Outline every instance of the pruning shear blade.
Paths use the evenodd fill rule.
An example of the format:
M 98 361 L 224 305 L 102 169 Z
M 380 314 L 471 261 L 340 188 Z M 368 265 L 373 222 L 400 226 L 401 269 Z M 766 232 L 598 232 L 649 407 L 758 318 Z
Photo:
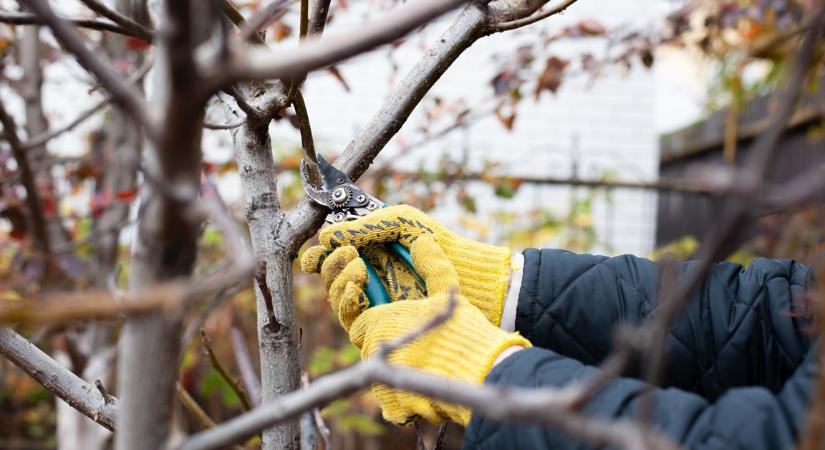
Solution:
M 308 196 L 317 203 L 330 209 L 331 213 L 326 218 L 327 223 L 333 223 L 356 219 L 384 206 L 383 202 L 362 190 L 345 174 L 333 166 L 319 155 L 317 164 L 321 175 L 323 184 L 320 188 L 313 185 L 310 179 L 306 160 L 302 160 L 300 170 L 301 181 Z

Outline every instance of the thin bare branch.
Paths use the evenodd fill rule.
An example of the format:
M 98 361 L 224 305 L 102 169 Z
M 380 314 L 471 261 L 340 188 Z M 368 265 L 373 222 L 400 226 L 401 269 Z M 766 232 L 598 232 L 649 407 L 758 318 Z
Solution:
M 312 409 L 311 415 L 314 428 L 316 429 L 321 436 L 324 444 L 324 450 L 332 450 L 330 446 L 330 431 L 323 418 L 320 408 L 317 407 Z M 309 375 L 304 372 L 301 377 L 302 388 L 306 389 L 310 386 Z
M 230 130 L 239 127 L 245 123 L 246 123 L 246 117 L 242 117 L 244 118 L 240 118 L 233 122 L 229 122 L 224 124 L 219 124 L 205 121 L 203 124 L 203 128 L 214 130 Z
M 230 336 L 235 358 L 245 390 L 249 393 L 250 401 L 254 407 L 259 405 L 261 396 L 260 391 L 261 389 L 260 380 L 255 369 L 242 331 L 236 327 L 233 326 L 230 331 Z
M 216 423 L 202 408 L 181 384 L 180 382 L 176 382 L 176 388 L 177 396 L 186 410 L 192 415 L 203 428 L 212 428 L 216 426 Z
M 433 450 L 444 450 L 446 443 L 446 433 L 449 426 L 449 422 L 441 425 L 438 429 L 436 434 L 436 438 L 433 446 Z
M 109 104 L 110 100 L 107 98 L 101 100 L 79 115 L 72 121 L 61 127 L 31 138 L 30 140 L 25 143 L 25 148 L 31 148 L 40 146 L 66 132 L 70 131 L 98 112 L 102 110 Z M 147 58 L 141 67 L 126 80 L 126 84 L 133 85 L 141 81 L 152 67 L 152 62 L 151 58 Z
M 552 16 L 562 13 L 579 0 L 562 0 L 561 2 L 543 11 L 540 11 L 528 17 L 513 20 L 494 24 L 489 29 L 488 33 L 496 33 L 520 28 L 540 21 Z
M 300 132 L 302 145 L 306 157 L 312 162 L 317 163 L 317 158 L 311 126 L 306 105 L 301 90 L 297 89 L 292 103 L 294 110 L 295 110 Z
M 152 120 L 144 102 L 138 94 L 86 47 L 84 40 L 70 24 L 60 19 L 51 9 L 47 0 L 28 0 L 24 3 L 40 17 L 51 30 L 56 39 L 69 53 L 73 55 L 80 65 L 96 78 L 107 91 L 115 104 L 121 107 L 136 120 L 147 128 L 151 137 L 154 126 Z
M 0 103 L 0 122 L 3 126 L 3 136 L 10 146 L 19 169 L 21 181 L 26 191 L 26 204 L 28 212 L 28 219 L 31 223 L 31 228 L 36 248 L 45 254 L 49 254 L 51 250 L 50 237 L 47 228 L 47 220 L 43 211 L 41 197 L 35 179 L 35 174 L 32 169 L 23 144 L 18 136 L 15 122 L 5 109 L 2 103 Z
M 296 49 L 274 52 L 261 48 L 251 48 L 233 55 L 231 63 L 219 71 L 214 67 L 201 66 L 205 74 L 210 74 L 217 86 L 222 86 L 238 80 L 265 80 L 275 78 L 285 80 L 295 79 L 313 70 L 327 66 L 400 38 L 420 26 L 466 2 L 466 0 L 431 0 L 425 3 L 419 2 L 405 4 L 373 25 L 357 32 L 320 39 L 308 39 Z
M 322 35 L 326 24 L 331 0 L 312 0 L 310 7 L 309 29 L 308 32 L 310 36 L 318 36 Z
M 260 262 L 260 263 L 254 277 L 257 285 L 263 297 L 266 308 L 267 318 L 267 326 L 271 332 L 275 333 L 280 330 L 281 326 L 275 314 L 271 290 L 268 286 L 267 281 L 267 264 L 265 260 Z
M 100 15 L 109 19 L 123 28 L 130 31 L 131 34 L 147 42 L 151 42 L 153 38 L 153 32 L 131 18 L 112 9 L 98 0 L 81 0 L 89 9 Z
M 223 364 L 222 364 L 212 348 L 208 337 L 203 329 L 201 329 L 201 339 L 205 353 L 208 357 L 212 366 L 229 385 L 231 389 L 235 392 L 244 408 L 246 410 L 252 409 L 252 405 L 248 397 L 246 392 L 237 379 L 231 375 Z
M 286 12 L 287 8 L 294 0 L 274 0 L 247 21 L 240 25 L 236 23 L 239 27 L 242 40 L 256 42 L 264 44 L 263 36 L 259 31 L 268 25 L 272 21 L 280 17 Z
M 262 405 L 213 429 L 193 435 L 183 446 L 181 450 L 208 450 L 220 448 L 243 439 L 268 426 L 286 421 L 312 408 L 323 406 L 334 400 L 353 393 L 374 383 L 379 383 L 470 407 L 474 413 L 497 421 L 535 424 L 553 428 L 597 446 L 605 445 L 628 449 L 651 448 L 674 450 L 676 446 L 656 432 L 622 421 L 615 422 L 570 411 L 569 405 L 578 392 L 572 387 L 564 389 L 532 389 L 492 386 L 474 386 L 408 369 L 388 365 L 379 358 L 371 358 L 352 367 L 318 379 L 308 387 Z
M 144 36 L 137 35 L 133 31 L 108 21 L 96 19 L 89 19 L 66 17 L 60 17 L 60 20 L 73 26 L 83 28 L 120 34 L 136 38 L 148 42 L 152 40 L 146 40 Z M 47 25 L 46 20 L 35 14 L 4 11 L 0 13 L 0 23 L 5 23 L 13 25 Z
M 95 319 L 119 318 L 123 315 L 136 316 L 158 312 L 179 310 L 188 299 L 187 284 L 178 282 L 169 282 L 138 291 L 128 293 L 125 302 L 109 291 L 103 290 L 87 291 L 79 293 L 51 294 L 40 300 L 21 302 L 7 302 L 0 304 L 0 323 L 20 323 L 33 324 L 62 323 Z
M 224 0 L 222 4 L 222 13 L 240 29 L 243 29 L 246 21 L 242 14 L 230 0 Z M 265 45 L 264 37 L 255 29 L 248 36 L 244 34 L 243 40 L 257 43 L 258 44 Z
M 73 130 L 74 128 L 93 116 L 98 112 L 103 110 L 109 103 L 109 99 L 102 99 L 96 103 L 91 107 L 77 116 L 74 120 L 59 128 L 34 137 L 25 144 L 26 149 L 42 145 L 66 132 Z
M 413 110 L 433 85 L 464 50 L 470 46 L 481 36 L 488 19 L 487 10 L 483 5 L 469 4 L 421 59 L 387 97 L 385 103 L 379 108 L 366 125 L 350 143 L 336 162 L 337 167 L 355 180 L 363 174 L 380 151 L 398 131 L 406 121 Z M 320 226 L 326 212 L 310 200 L 305 198 L 288 215 L 287 219 L 291 226 L 290 234 L 281 236 L 291 253 L 296 253 L 298 249 Z

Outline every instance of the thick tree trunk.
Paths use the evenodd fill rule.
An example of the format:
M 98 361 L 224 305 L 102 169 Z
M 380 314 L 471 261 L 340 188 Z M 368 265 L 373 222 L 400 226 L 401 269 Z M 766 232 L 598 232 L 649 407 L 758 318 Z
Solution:
M 194 33 L 193 4 L 185 0 L 166 1 L 158 34 L 153 98 L 150 102 L 160 117 L 154 143 L 147 150 L 145 161 L 146 172 L 153 179 L 144 183 L 141 189 L 138 231 L 132 251 L 132 263 L 129 284 L 130 290 L 137 290 L 166 280 L 190 276 L 195 262 L 199 223 L 186 216 L 187 207 L 199 191 L 201 166 L 201 126 L 203 118 L 203 100 L 199 91 L 199 80 L 193 59 L 196 42 Z M 118 378 L 118 392 L 121 402 L 115 448 L 119 450 L 154 450 L 165 447 L 170 434 L 180 349 L 181 317 L 162 313 L 154 315 L 129 319 L 123 328 L 119 345 Z M 169 198 L 171 192 L 184 194 L 185 200 Z M 156 183 L 163 183 L 168 192 L 164 192 Z M 209 21 L 197 22 L 206 25 Z
M 256 281 L 259 346 L 261 366 L 262 404 L 298 389 L 300 381 L 300 357 L 298 351 L 299 334 L 293 299 L 292 270 L 292 260 L 279 237 L 286 223 L 278 201 L 275 166 L 268 131 L 268 120 L 257 123 L 251 120 L 233 132 L 236 162 L 240 173 L 245 200 L 246 216 L 250 231 L 254 254 L 260 265 Z M 294 421 L 266 429 L 263 433 L 263 449 L 298 449 L 300 438 L 298 421 Z M 269 298 L 271 302 L 272 314 L 267 303 Z

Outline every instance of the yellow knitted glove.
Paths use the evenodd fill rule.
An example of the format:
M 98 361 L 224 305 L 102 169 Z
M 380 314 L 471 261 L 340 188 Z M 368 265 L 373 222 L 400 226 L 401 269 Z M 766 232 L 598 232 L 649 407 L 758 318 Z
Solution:
M 364 248 L 359 253 L 353 246 L 346 246 L 340 247 L 331 252 L 324 246 L 318 245 L 306 249 L 301 256 L 301 269 L 307 273 L 320 273 L 327 289 L 336 295 L 340 295 L 341 289 L 347 287 L 345 282 L 331 291 L 331 286 L 334 280 L 345 268 L 348 264 L 357 259 L 347 271 L 346 280 L 352 282 L 359 289 L 363 289 L 366 279 L 366 270 L 363 264 L 357 256 L 362 256 L 374 267 L 392 302 L 411 299 L 419 299 L 426 296 L 426 291 L 418 276 L 403 262 L 390 253 L 382 246 L 376 246 Z M 324 263 L 328 269 L 322 271 Z
M 446 322 L 408 344 L 391 353 L 388 360 L 391 364 L 415 369 L 430 374 L 477 385 L 481 385 L 497 357 L 505 350 L 514 346 L 530 347 L 530 343 L 517 333 L 508 333 L 491 324 L 481 312 L 461 296 L 457 296 L 458 304 L 452 315 Z M 354 345 L 360 348 L 362 358 L 369 357 L 383 345 L 418 329 L 448 307 L 448 294 L 441 293 L 423 300 L 394 303 L 371 308 L 360 314 L 352 324 L 350 338 Z M 387 421 L 398 424 L 408 424 L 420 417 L 437 424 L 450 420 L 465 426 L 469 423 L 471 411 L 465 407 L 428 398 L 407 391 L 397 390 L 384 385 L 375 385 L 372 390 L 382 409 L 383 416 Z
M 384 344 L 418 329 L 447 307 L 449 289 L 454 289 L 458 282 L 458 275 L 448 259 L 431 235 L 422 235 L 413 241 L 409 248 L 414 265 L 425 282 L 430 298 L 414 301 L 403 301 L 370 308 L 362 290 L 366 279 L 366 271 L 356 249 L 351 246 L 340 247 L 324 258 L 325 251 L 309 249 L 302 257 L 303 270 L 320 268 L 321 277 L 329 288 L 330 302 L 344 328 L 349 330 L 352 343 L 360 348 L 362 357 L 369 357 Z M 482 313 L 462 297 L 457 296 L 458 304 L 451 317 L 445 323 L 403 347 L 391 353 L 388 359 L 391 364 L 414 368 L 427 373 L 475 384 L 481 384 L 498 356 L 506 349 L 515 346 L 530 347 L 529 342 L 517 334 L 506 333 L 490 323 Z M 469 422 L 470 412 L 467 408 L 431 399 L 415 394 L 376 384 L 373 392 L 381 407 L 385 419 L 396 424 L 407 424 L 421 417 L 433 423 L 439 423 L 449 420 L 465 425 Z
M 368 248 L 389 242 L 398 241 L 406 245 L 417 240 L 421 236 L 432 236 L 449 259 L 458 274 L 460 293 L 481 311 L 493 325 L 500 325 L 502 312 L 510 275 L 511 252 L 508 248 L 494 246 L 474 241 L 457 235 L 421 211 L 406 205 L 398 205 L 377 210 L 355 221 L 343 222 L 331 225 L 321 231 L 320 238 L 321 244 L 330 249 L 350 245 L 360 249 Z
M 423 236 L 410 244 L 409 249 L 415 268 L 426 282 L 427 288 L 421 285 L 416 275 L 402 262 L 397 260 L 382 249 L 370 249 L 362 251 L 375 268 L 386 287 L 392 301 L 422 299 L 426 292 L 444 292 L 447 288 L 458 285 L 456 274 L 449 261 L 431 236 Z M 326 247 L 314 246 L 306 250 L 301 257 L 301 266 L 303 271 L 309 273 L 319 272 L 328 291 L 329 302 L 339 318 L 343 327 L 348 331 L 352 322 L 361 312 L 370 306 L 363 290 L 367 280 L 366 268 L 355 247 L 349 246 L 339 247 L 330 253 Z

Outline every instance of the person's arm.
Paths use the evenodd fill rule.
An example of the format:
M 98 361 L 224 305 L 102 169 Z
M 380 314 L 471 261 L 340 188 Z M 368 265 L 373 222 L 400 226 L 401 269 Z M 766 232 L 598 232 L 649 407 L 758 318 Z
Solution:
M 665 385 L 687 389 L 713 399 L 732 386 L 761 385 L 776 391 L 800 363 L 810 344 L 804 329 L 807 322 L 800 310 L 800 297 L 808 285 L 808 268 L 793 261 L 758 259 L 747 268 L 731 263 L 717 263 L 674 324 L 668 337 Z M 504 312 L 503 317 L 513 317 L 515 329 L 537 346 L 546 348 L 588 364 L 598 364 L 612 349 L 614 330 L 621 323 L 639 323 L 653 311 L 656 306 L 660 263 L 628 255 L 613 257 L 596 256 L 549 249 L 524 251 L 524 264 L 517 305 L 507 304 L 505 308 L 516 307 L 515 314 Z M 680 279 L 688 276 L 697 265 L 688 261 L 677 266 Z
M 675 388 L 655 390 L 655 405 L 650 417 L 655 428 L 685 448 L 694 449 L 762 450 L 792 448 L 804 423 L 817 370 L 814 351 L 811 350 L 803 363 L 776 393 L 762 387 L 754 387 L 730 389 L 712 403 L 697 395 Z M 594 375 L 597 369 L 545 349 L 534 348 L 518 351 L 494 367 L 486 379 L 486 383 L 534 388 L 543 387 L 561 387 Z M 577 440 L 541 426 L 499 423 L 474 415 L 465 433 L 463 449 L 542 449 L 565 450 L 590 448 Z M 610 418 L 634 417 L 646 385 L 635 379 L 621 378 L 613 381 L 588 403 L 584 410 L 588 414 Z

